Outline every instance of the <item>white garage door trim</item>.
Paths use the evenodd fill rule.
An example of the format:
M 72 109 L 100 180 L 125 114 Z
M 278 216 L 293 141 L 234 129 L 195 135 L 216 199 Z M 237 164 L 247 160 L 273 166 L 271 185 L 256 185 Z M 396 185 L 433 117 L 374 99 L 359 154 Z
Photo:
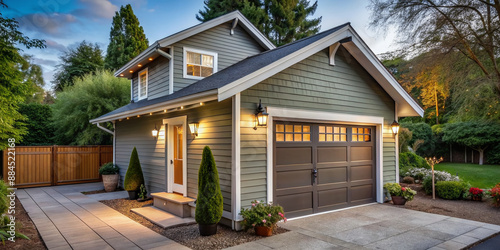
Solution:
M 354 125 L 372 125 L 376 126 L 376 171 L 376 201 L 383 204 L 383 141 L 384 121 L 383 117 L 355 115 L 320 111 L 316 111 L 296 109 L 273 107 L 267 106 L 267 112 L 269 115 L 267 130 L 267 198 L 268 202 L 273 202 L 273 123 L 273 119 L 283 118 L 294 119 L 298 119 L 310 121 L 329 122 L 342 122 L 343 124 Z

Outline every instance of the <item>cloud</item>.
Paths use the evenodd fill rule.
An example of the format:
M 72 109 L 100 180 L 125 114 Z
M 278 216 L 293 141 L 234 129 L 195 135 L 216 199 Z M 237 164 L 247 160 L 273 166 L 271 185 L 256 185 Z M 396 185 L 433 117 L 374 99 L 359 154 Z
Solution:
M 76 10 L 72 12 L 73 14 L 84 18 L 101 19 L 111 19 L 115 14 L 118 9 L 118 7 L 107 0 L 80 0 L 84 7 Z
M 47 66 L 51 67 L 50 66 L 54 67 L 59 64 L 58 63 L 58 62 L 54 60 L 46 59 L 35 57 L 34 56 L 33 61 L 34 63 L 40 65 Z
M 64 52 L 67 51 L 67 47 L 53 40 L 48 39 L 44 40 L 46 41 L 47 49 L 51 50 L 55 50 L 60 52 Z
M 67 26 L 72 23 L 75 23 L 77 20 L 75 16 L 70 14 L 58 13 L 54 13 L 48 14 L 40 12 L 36 13 L 28 14 L 15 19 L 19 21 L 19 26 L 26 30 L 30 31 L 39 32 L 45 34 L 56 36 L 60 35 L 64 35 Z

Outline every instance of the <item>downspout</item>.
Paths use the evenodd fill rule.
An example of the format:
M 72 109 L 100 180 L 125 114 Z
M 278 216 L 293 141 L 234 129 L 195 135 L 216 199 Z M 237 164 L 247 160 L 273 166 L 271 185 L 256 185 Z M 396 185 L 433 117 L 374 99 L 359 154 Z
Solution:
M 104 131 L 113 135 L 113 164 L 116 164 L 115 153 L 116 153 L 115 149 L 116 145 L 116 139 L 115 132 L 112 131 L 100 125 L 100 123 L 96 123 L 97 127 Z M 112 121 L 113 125 L 113 129 L 115 130 L 115 121 Z

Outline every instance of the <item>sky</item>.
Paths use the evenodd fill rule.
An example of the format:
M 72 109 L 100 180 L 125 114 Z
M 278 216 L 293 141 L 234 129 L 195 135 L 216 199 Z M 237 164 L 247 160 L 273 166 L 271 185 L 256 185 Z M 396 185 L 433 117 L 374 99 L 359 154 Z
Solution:
M 98 44 L 105 54 L 109 40 L 112 18 L 121 5 L 131 4 L 133 10 L 145 32 L 150 44 L 160 39 L 200 23 L 194 16 L 204 7 L 203 0 L 132 0 L 126 1 L 120 0 L 3 0 L 8 7 L 0 10 L 4 17 L 15 18 L 19 23 L 20 31 L 31 38 L 44 39 L 48 48 L 42 49 L 28 49 L 24 48 L 22 53 L 33 55 L 34 63 L 41 65 L 46 89 L 50 89 L 56 67 L 60 62 L 59 57 L 70 48 L 75 48 L 82 40 Z M 312 18 L 322 17 L 321 32 L 344 23 L 349 22 L 368 45 L 376 54 L 380 54 L 397 49 L 394 32 L 382 32 L 369 26 L 371 12 L 368 8 L 369 0 L 318 0 L 318 8 Z

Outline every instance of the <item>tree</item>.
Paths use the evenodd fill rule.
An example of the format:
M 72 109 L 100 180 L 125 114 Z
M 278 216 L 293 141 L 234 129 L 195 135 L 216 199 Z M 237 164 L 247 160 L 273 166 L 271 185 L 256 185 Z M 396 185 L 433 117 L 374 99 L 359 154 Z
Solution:
M 408 144 L 415 149 L 415 153 L 416 153 L 422 156 L 432 156 L 434 149 L 434 140 L 432 132 L 431 126 L 423 122 L 417 123 L 404 123 L 402 121 L 400 127 L 410 129 L 412 135 L 410 139 Z M 418 146 L 414 144 L 419 144 Z
M 53 106 L 53 124 L 56 129 L 55 134 L 55 139 L 58 144 L 63 145 L 91 145 L 112 144 L 112 135 L 104 131 L 89 123 L 89 120 L 96 118 L 127 104 L 130 98 L 130 84 L 126 79 L 114 77 L 112 72 L 105 70 L 99 70 L 94 74 L 88 74 L 81 78 L 76 78 L 74 85 L 66 88 L 65 90 L 59 93 Z M 112 130 L 112 124 L 107 124 L 108 128 Z
M 23 81 L 30 84 L 32 87 L 32 92 L 25 99 L 25 103 L 42 103 L 46 94 L 43 88 L 45 84 L 44 82 L 43 73 L 40 65 L 34 64 L 33 60 L 31 55 L 23 55 L 24 61 L 20 65 L 20 69 L 23 74 Z
M 27 96 L 33 93 L 33 90 L 31 82 L 23 80 L 23 72 L 20 71 L 20 65 L 25 63 L 25 59 L 19 54 L 20 49 L 15 44 L 24 45 L 27 48 L 45 48 L 45 41 L 37 39 L 31 39 L 23 34 L 18 30 L 19 26 L 17 20 L 10 18 L 4 18 L 0 11 L 0 69 L 2 69 L 0 77 L 0 150 L 7 148 L 7 143 L 9 138 L 13 138 L 18 142 L 22 141 L 22 137 L 26 132 L 26 128 L 22 122 L 24 118 L 18 111 L 18 105 L 24 101 Z M 0 8 L 8 8 L 2 1 L 0 1 Z
M 450 123 L 446 125 L 443 129 L 443 136 L 442 140 L 449 143 L 455 143 L 469 147 L 479 152 L 479 165 L 483 165 L 484 159 L 484 151 L 489 147 L 500 143 L 500 123 L 496 122 L 486 122 L 475 121 L 471 122 L 464 122 Z
M 136 191 L 138 192 L 141 186 L 145 184 L 145 181 L 143 175 L 142 169 L 137 151 L 136 147 L 134 147 L 132 151 L 128 168 L 126 172 L 124 183 L 124 189 L 127 191 Z
M 27 135 L 25 135 L 21 144 L 22 145 L 53 145 L 54 129 L 51 123 L 52 111 L 49 105 L 42 104 L 34 102 L 27 104 L 21 104 L 19 111 L 22 115 L 26 117 L 25 122 L 27 126 Z
M 114 16 L 110 33 L 110 42 L 107 48 L 107 52 L 105 62 L 106 68 L 115 70 L 120 68 L 136 56 L 147 48 L 149 43 L 140 24 L 138 19 L 133 12 L 131 5 L 127 4 L 125 7 L 121 5 L 120 12 L 117 11 Z
M 82 77 L 87 74 L 103 68 L 104 66 L 103 52 L 97 44 L 88 43 L 83 41 L 75 48 L 70 49 L 61 56 L 60 57 L 62 63 L 57 66 L 58 70 L 54 76 L 54 90 L 61 91 L 65 88 L 74 84 L 75 78 Z
M 218 223 L 222 217 L 223 209 L 223 199 L 219 182 L 219 177 L 214 157 L 209 147 L 205 146 L 203 150 L 201 162 L 198 175 L 198 191 L 195 218 L 196 222 L 203 225 L 209 225 Z
M 280 46 L 306 37 L 318 33 L 320 28 L 321 18 L 308 19 L 308 17 L 314 14 L 317 8 L 317 0 L 312 6 L 308 0 L 237 0 L 206 0 L 204 10 L 200 10 L 196 18 L 200 21 L 204 22 L 238 9 L 246 17 L 270 40 L 276 45 Z

